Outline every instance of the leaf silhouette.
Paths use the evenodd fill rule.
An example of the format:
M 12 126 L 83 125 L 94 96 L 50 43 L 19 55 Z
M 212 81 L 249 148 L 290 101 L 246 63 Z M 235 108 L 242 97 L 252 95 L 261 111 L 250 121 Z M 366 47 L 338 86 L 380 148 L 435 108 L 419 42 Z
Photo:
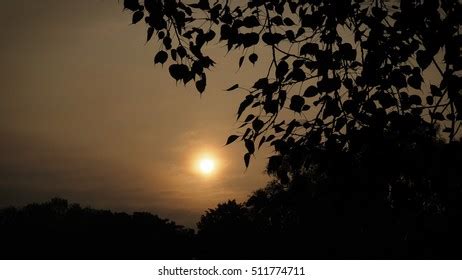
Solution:
M 263 128 L 264 124 L 265 123 L 261 120 L 257 118 L 252 122 L 252 126 L 255 131 L 258 132 Z
M 232 86 L 229 88 L 225 90 L 227 91 L 232 91 L 238 88 L 239 88 L 239 84 L 236 84 Z
M 258 20 L 256 16 L 249 16 L 243 19 L 243 25 L 248 28 L 251 28 L 260 26 L 260 22 Z
M 244 121 L 244 122 L 248 122 L 252 121 L 255 117 L 255 115 L 251 114 L 249 114 Z
M 236 135 L 232 135 L 230 136 L 229 136 L 226 142 L 225 146 L 230 144 L 232 143 L 240 137 Z
M 283 19 L 283 21 L 286 26 L 291 26 L 295 25 L 295 24 L 292 19 L 291 19 L 287 17 Z
M 289 67 L 287 62 L 285 61 L 280 61 L 276 68 L 276 77 L 281 80 L 284 79 L 285 75 L 288 73 Z
M 254 53 L 253 53 L 248 57 L 250 58 L 248 58 L 250 62 L 254 65 L 257 61 L 258 59 L 258 55 Z
M 304 96 L 310 98 L 308 97 L 313 97 L 317 95 L 318 95 L 319 91 L 318 90 L 315 86 L 310 86 L 305 90 L 304 95 Z
M 154 32 L 154 28 L 153 27 L 149 27 L 147 31 L 147 40 L 146 40 L 147 42 L 151 40 L 152 37 Z
M 269 45 L 276 45 L 280 42 L 285 38 L 285 35 L 278 33 L 273 33 L 267 32 L 262 35 L 262 41 Z
M 295 96 L 292 96 L 290 105 L 290 109 L 296 112 L 300 113 L 305 102 L 304 98 L 298 95 L 293 95 Z
M 154 62 L 155 64 L 160 63 L 163 65 L 167 60 L 168 59 L 168 55 L 167 52 L 163 51 L 159 51 L 154 58 Z
M 187 74 L 189 70 L 189 69 L 186 65 L 182 64 L 172 64 L 169 68 L 169 72 L 172 77 L 173 78 L 177 81 L 183 79 Z
M 307 55 L 315 55 L 319 49 L 319 48 L 318 44 L 312 43 L 306 43 L 301 47 L 300 51 L 300 55 L 302 56 Z
M 124 0 L 124 8 L 127 9 L 132 10 L 130 11 L 135 11 L 139 9 L 140 8 L 140 4 L 139 4 L 138 0 Z
M 132 24 L 136 24 L 137 23 L 142 19 L 144 18 L 144 12 L 139 10 L 135 12 L 132 17 Z
M 431 55 L 427 52 L 422 50 L 419 50 L 416 54 L 416 58 L 417 62 L 422 69 L 422 71 L 426 69 L 430 64 L 432 60 L 432 59 Z
M 245 142 L 245 146 L 249 154 L 254 154 L 255 150 L 254 142 L 253 141 L 249 139 L 245 139 L 244 142 Z
M 250 153 L 246 153 L 244 156 L 244 162 L 247 169 L 248 167 L 250 162 L 250 158 L 251 154 Z
M 202 75 L 202 78 L 200 80 L 196 81 L 196 88 L 199 92 L 200 93 L 202 94 L 205 90 L 206 86 L 206 80 L 205 75 Z
M 245 100 L 242 101 L 239 107 L 237 114 L 237 119 L 239 119 L 241 115 L 248 106 L 253 102 L 254 98 L 254 96 L 252 95 L 247 95 L 245 99 Z
M 264 135 L 260 140 L 258 147 L 259 150 L 264 143 L 265 143 L 266 139 L 266 138 Z
M 240 69 L 244 61 L 245 57 L 246 56 L 241 56 L 239 60 L 239 65 L 238 63 L 239 67 Z
M 419 75 L 411 75 L 408 79 L 407 81 L 410 86 L 414 88 L 419 90 L 421 89 L 422 77 Z
M 430 87 L 431 91 L 431 94 L 434 96 L 442 96 L 442 92 L 441 92 L 440 88 L 432 84 Z

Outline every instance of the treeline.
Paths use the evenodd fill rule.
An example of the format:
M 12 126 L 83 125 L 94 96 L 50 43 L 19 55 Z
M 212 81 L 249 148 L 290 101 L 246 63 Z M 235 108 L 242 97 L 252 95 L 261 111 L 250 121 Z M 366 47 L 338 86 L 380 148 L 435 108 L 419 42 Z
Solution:
M 0 257 L 10 259 L 106 259 L 151 259 L 192 258 L 194 231 L 178 225 L 173 222 L 148 213 L 136 212 L 132 214 L 122 213 L 117 213 L 107 210 L 99 210 L 91 208 L 83 208 L 77 204 L 69 204 L 67 200 L 56 198 L 48 202 L 30 204 L 22 208 L 7 208 L 0 210 Z
M 256 191 L 243 204 L 231 200 L 207 211 L 198 224 L 200 248 L 202 255 L 220 258 L 235 257 L 285 259 L 461 259 L 462 253 L 462 143 L 454 141 L 447 143 L 438 138 L 435 130 L 430 126 L 422 126 L 418 129 L 413 129 L 416 125 L 405 126 L 406 122 L 399 122 L 400 128 L 377 134 L 374 129 L 364 129 L 355 135 L 348 150 L 341 149 L 333 143 L 318 148 L 302 144 L 293 144 L 284 156 L 274 156 L 269 160 L 268 172 L 276 178 L 267 187 Z M 220 246 L 207 246 L 207 244 L 220 244 Z

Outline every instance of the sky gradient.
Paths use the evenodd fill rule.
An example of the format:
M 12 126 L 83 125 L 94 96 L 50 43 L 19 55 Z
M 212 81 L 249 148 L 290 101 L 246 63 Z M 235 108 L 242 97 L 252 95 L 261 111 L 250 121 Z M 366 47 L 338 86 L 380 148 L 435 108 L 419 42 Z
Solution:
M 209 50 L 217 65 L 208 76 L 208 85 L 205 93 L 201 98 L 192 84 L 186 87 L 176 83 L 169 75 L 166 66 L 153 65 L 153 57 L 159 49 L 155 41 L 145 44 L 146 30 L 143 24 L 131 25 L 131 13 L 122 13 L 122 4 L 114 0 L 92 0 L 70 1 L 48 0 L 40 1 L 22 0 L 8 1 L 0 0 L 0 37 L 0 82 L 2 87 L 0 101 L 0 206 L 15 205 L 43 201 L 58 196 L 83 205 L 120 211 L 149 211 L 192 227 L 204 211 L 227 199 L 245 200 L 252 191 L 264 186 L 270 178 L 263 173 L 269 150 L 260 151 L 246 172 L 243 161 L 244 147 L 240 144 L 223 147 L 228 135 L 234 133 L 239 124 L 235 120 L 237 108 L 245 92 L 226 93 L 224 89 L 236 83 L 251 85 L 255 77 L 254 73 L 263 69 L 255 68 L 247 61 L 239 72 L 237 63 L 240 53 L 225 55 L 224 49 L 219 46 L 211 46 Z M 202 177 L 194 171 L 193 164 L 202 153 L 211 153 L 218 159 L 218 170 L 212 177 Z

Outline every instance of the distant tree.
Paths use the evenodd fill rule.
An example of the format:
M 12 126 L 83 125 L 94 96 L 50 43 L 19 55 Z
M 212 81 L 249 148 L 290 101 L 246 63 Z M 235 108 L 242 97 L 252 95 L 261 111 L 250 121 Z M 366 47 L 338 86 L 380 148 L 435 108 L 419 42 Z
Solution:
M 197 224 L 198 230 L 198 243 L 199 241 L 198 252 L 199 256 L 208 258 L 212 257 L 229 258 L 246 256 L 249 257 L 255 252 L 254 248 L 250 247 L 254 239 L 255 229 L 252 225 L 248 211 L 245 205 L 238 203 L 234 200 L 230 200 L 224 203 L 218 204 L 216 208 L 207 210 L 200 220 Z
M 30 204 L 22 208 L 10 208 L 0 209 L 0 257 L 12 259 L 56 259 L 60 258 L 101 259 L 151 259 L 155 258 L 166 259 L 191 258 L 195 255 L 194 248 L 194 231 L 178 225 L 173 222 L 148 213 L 136 212 L 132 214 L 122 213 L 115 213 L 108 210 L 99 210 L 91 208 L 83 208 L 77 204 L 69 204 L 67 200 L 55 198 L 48 202 Z
M 459 0 L 416 0 L 410 1 L 388 0 L 343 0 L 337 1 L 303 0 L 196 1 L 124 0 L 124 7 L 133 12 L 132 23 L 144 20 L 147 25 L 147 41 L 156 40 L 160 49 L 154 56 L 154 63 L 169 64 L 168 70 L 173 79 L 186 84 L 193 82 L 200 93 L 204 92 L 207 82 L 206 70 L 210 70 L 215 61 L 206 54 L 206 45 L 216 42 L 242 54 L 238 62 L 240 68 L 247 59 L 253 64 L 258 63 L 261 50 L 266 47 L 272 55 L 266 72 L 255 75 L 255 84 L 247 86 L 233 85 L 227 91 L 240 90 L 246 94 L 237 111 L 237 118 L 243 120 L 241 134 L 229 136 L 227 144 L 239 139 L 243 141 L 247 150 L 244 159 L 246 167 L 258 147 L 267 143 L 274 147 L 276 153 L 270 160 L 271 165 L 282 164 L 285 157 L 298 147 L 311 149 L 327 147 L 347 151 L 354 149 L 356 137 L 380 137 L 384 134 L 419 129 L 427 124 L 433 127 L 440 127 L 445 139 L 453 142 L 460 131 L 462 116 L 462 65 L 461 48 L 462 44 L 461 23 L 462 6 Z

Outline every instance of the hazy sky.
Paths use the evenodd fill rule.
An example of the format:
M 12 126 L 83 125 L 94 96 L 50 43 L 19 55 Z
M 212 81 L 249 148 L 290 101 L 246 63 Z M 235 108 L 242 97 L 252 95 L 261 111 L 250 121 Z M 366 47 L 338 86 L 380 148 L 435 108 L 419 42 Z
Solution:
M 268 152 L 259 152 L 247 172 L 243 163 L 244 148 L 239 144 L 223 147 L 228 135 L 233 133 L 239 124 L 235 122 L 235 113 L 244 93 L 227 93 L 222 90 L 235 83 L 250 84 L 255 78 L 250 63 L 237 73 L 237 60 L 240 54 L 224 56 L 219 46 L 212 47 L 213 58 L 219 63 L 208 77 L 208 87 L 201 99 L 193 86 L 176 85 L 166 69 L 153 65 L 153 58 L 159 47 L 152 43 L 145 45 L 146 28 L 143 24 L 131 25 L 131 13 L 122 13 L 122 4 L 114 0 L 84 0 L 74 1 L 52 0 L 0 0 L 0 86 L 0 206 L 17 205 L 46 200 L 56 195 L 87 206 L 127 211 L 150 211 L 192 227 L 204 211 L 227 199 L 237 198 L 241 202 L 254 190 L 263 186 L 270 179 L 263 173 Z M 218 160 L 218 170 L 213 176 L 203 177 L 193 171 L 192 164 L 201 153 L 212 153 Z

